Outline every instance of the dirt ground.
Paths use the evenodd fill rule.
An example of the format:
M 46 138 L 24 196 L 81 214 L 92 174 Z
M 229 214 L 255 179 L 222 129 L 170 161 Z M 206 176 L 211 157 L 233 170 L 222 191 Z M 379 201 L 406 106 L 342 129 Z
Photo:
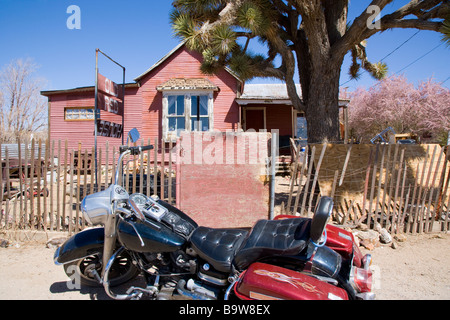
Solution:
M 405 242 L 398 242 L 398 246 L 395 250 L 389 245 L 382 245 L 369 252 L 373 255 L 374 289 L 377 300 L 445 300 L 450 299 L 450 233 L 434 233 L 433 234 L 407 235 Z M 0 248 L 0 300 L 88 300 L 93 299 L 104 300 L 109 299 L 102 288 L 90 288 L 70 289 L 70 280 L 65 274 L 62 266 L 56 266 L 53 262 L 54 248 L 50 249 L 46 248 L 45 243 L 34 241 L 30 242 L 13 243 L 9 248 Z M 285 189 L 289 187 L 285 178 L 279 178 L 277 182 L 277 193 L 280 197 L 276 201 L 275 215 L 279 213 L 280 204 L 287 199 Z M 362 249 L 364 254 L 369 251 Z
M 379 300 L 446 300 L 450 299 L 450 234 L 438 233 L 433 234 L 407 235 L 407 240 L 398 244 L 398 248 L 392 249 L 390 245 L 381 246 L 370 252 L 363 249 L 364 254 L 368 252 L 372 254 L 373 258 L 372 270 L 375 271 L 374 280 L 374 290 Z
M 443 300 L 450 299 L 450 234 L 437 233 L 424 235 L 410 235 L 405 242 L 399 243 L 398 249 L 393 249 L 389 246 L 381 246 L 372 251 L 373 259 L 372 267 L 375 272 L 374 281 L 374 290 L 377 300 Z M 68 287 L 69 278 L 65 274 L 62 267 L 54 265 L 53 260 L 54 249 L 47 249 L 43 243 L 24 243 L 6 248 L 0 248 L 0 300 L 86 300 L 95 299 L 104 300 L 108 299 L 102 288 L 94 289 L 90 288 L 72 289 Z

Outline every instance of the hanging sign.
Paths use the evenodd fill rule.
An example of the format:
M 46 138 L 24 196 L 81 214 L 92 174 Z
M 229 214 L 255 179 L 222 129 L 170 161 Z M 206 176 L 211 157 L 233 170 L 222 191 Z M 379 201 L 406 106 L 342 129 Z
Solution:
M 121 88 L 115 83 L 99 73 L 98 76 L 98 90 L 106 94 L 107 95 L 117 98 L 117 99 L 122 101 L 123 99 L 123 93 L 122 88 Z
M 102 110 L 119 115 L 123 115 L 123 92 L 117 84 L 105 77 L 99 73 L 98 76 L 98 93 L 97 95 L 98 109 Z
M 123 126 L 120 124 L 118 124 L 103 120 L 97 120 L 96 124 L 97 130 L 97 134 L 100 136 L 112 138 L 121 138 L 123 134 Z
M 123 115 L 123 102 L 105 94 L 98 92 L 97 100 L 98 102 L 98 106 L 97 104 L 98 109 L 102 110 L 119 115 Z

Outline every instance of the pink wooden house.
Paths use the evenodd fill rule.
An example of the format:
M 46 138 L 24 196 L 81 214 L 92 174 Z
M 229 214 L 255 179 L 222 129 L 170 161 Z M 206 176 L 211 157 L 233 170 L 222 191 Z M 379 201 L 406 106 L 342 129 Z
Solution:
M 182 131 L 206 131 L 217 130 L 222 131 L 243 129 L 268 130 L 278 129 L 281 138 L 298 137 L 306 138 L 305 122 L 303 116 L 294 110 L 288 98 L 285 85 L 279 84 L 246 84 L 230 70 L 225 68 L 213 76 L 203 75 L 199 69 L 202 57 L 198 52 L 189 51 L 182 42 L 165 56 L 126 86 L 125 96 L 124 133 L 135 127 L 139 130 L 144 141 L 158 139 L 169 141 L 175 141 Z M 94 86 L 64 90 L 46 91 L 40 93 L 48 98 L 49 106 L 49 140 L 67 140 L 69 149 L 77 149 L 79 143 L 88 150 L 94 146 Z M 122 117 L 100 110 L 100 119 L 116 123 L 122 123 Z M 108 140 L 110 145 L 121 145 L 122 139 L 98 137 L 98 145 L 102 147 Z M 346 106 L 348 101 L 341 101 L 341 106 Z

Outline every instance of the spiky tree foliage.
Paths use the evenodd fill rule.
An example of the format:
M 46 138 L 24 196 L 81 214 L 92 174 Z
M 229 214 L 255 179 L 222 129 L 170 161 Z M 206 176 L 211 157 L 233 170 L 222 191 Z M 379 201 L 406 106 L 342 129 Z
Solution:
M 444 22 L 442 26 L 441 31 L 443 34 L 442 39 L 445 43 L 446 41 L 447 46 L 450 46 L 450 17 L 444 21 Z
M 357 78 L 362 68 L 379 80 L 387 74 L 387 65 L 368 62 L 364 40 L 379 32 L 394 28 L 411 28 L 447 32 L 449 26 L 442 23 L 450 12 L 449 0 L 412 0 L 392 13 L 384 15 L 374 24 L 373 10 L 365 10 L 352 22 L 347 21 L 349 0 L 174 0 L 173 4 L 174 8 L 171 14 L 171 21 L 175 35 L 184 40 L 189 49 L 201 52 L 205 58 L 201 68 L 204 73 L 212 73 L 224 66 L 230 66 L 244 81 L 255 77 L 269 77 L 279 79 L 286 82 L 289 96 L 295 108 L 300 111 L 304 111 L 308 122 L 308 136 L 310 142 L 339 141 L 338 103 L 339 99 L 339 78 L 344 57 L 350 50 L 353 63 L 349 72 L 351 76 Z M 266 51 L 262 54 L 255 54 L 248 49 L 250 41 L 256 40 L 263 44 Z M 373 0 L 371 4 L 381 11 L 389 4 L 400 2 L 392 0 Z M 297 92 L 294 79 L 296 69 L 299 73 L 302 92 Z

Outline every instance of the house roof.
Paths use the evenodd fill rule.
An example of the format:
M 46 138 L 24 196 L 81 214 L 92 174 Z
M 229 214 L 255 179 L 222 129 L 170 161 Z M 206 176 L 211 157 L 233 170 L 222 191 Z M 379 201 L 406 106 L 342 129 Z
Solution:
M 242 105 L 253 104 L 280 104 L 293 105 L 289 97 L 287 92 L 287 88 L 286 84 L 245 84 L 243 92 L 236 100 L 238 104 Z M 350 100 L 344 99 L 339 99 L 339 106 L 346 106 Z M 296 84 L 296 91 L 300 97 L 302 92 L 300 84 Z
M 291 102 L 287 92 L 286 84 L 245 84 L 243 93 L 236 99 L 239 104 L 244 105 L 251 103 L 266 104 L 277 104 L 281 103 L 286 104 L 291 104 Z M 301 88 L 299 84 L 296 84 L 297 94 L 301 95 Z
M 243 92 L 240 97 L 240 99 L 267 99 L 282 100 L 289 99 L 286 84 L 246 84 Z M 299 84 L 296 85 L 297 92 L 300 96 L 301 92 L 301 88 Z
M 186 41 L 184 41 L 179 44 L 173 49 L 143 73 L 136 78 L 135 77 L 134 81 L 138 82 L 143 78 L 146 76 L 153 70 L 159 66 L 177 51 L 182 47 L 185 45 Z M 244 82 L 232 71 L 232 70 L 225 66 L 224 69 L 226 71 L 231 75 L 237 80 L 242 83 Z
M 219 91 L 219 88 L 209 80 L 205 78 L 172 78 L 156 87 L 157 91 L 170 90 L 208 90 Z
M 81 87 L 70 89 L 55 90 L 45 91 L 40 91 L 41 95 L 45 96 L 49 96 L 57 94 L 72 93 L 92 92 L 95 91 L 95 86 L 88 86 L 84 87 Z M 139 87 L 139 84 L 135 83 L 127 83 L 126 85 L 125 83 L 125 88 L 135 88 Z

